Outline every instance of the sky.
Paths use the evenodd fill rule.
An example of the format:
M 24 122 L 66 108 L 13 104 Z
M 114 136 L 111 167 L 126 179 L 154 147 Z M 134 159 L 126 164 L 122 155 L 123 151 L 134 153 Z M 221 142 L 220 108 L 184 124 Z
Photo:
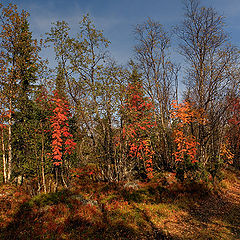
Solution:
M 77 31 L 77 26 L 83 14 L 89 13 L 93 21 L 97 28 L 103 30 L 105 37 L 112 42 L 109 49 L 113 58 L 120 64 L 126 64 L 133 55 L 133 48 L 135 43 L 134 39 L 133 30 L 135 25 L 143 23 L 149 17 L 155 21 L 161 22 L 165 30 L 169 31 L 183 20 L 184 16 L 184 6 L 182 0 L 11 0 L 0 0 L 4 4 L 11 2 L 17 5 L 20 9 L 24 9 L 30 13 L 30 27 L 33 33 L 33 38 L 40 38 L 40 36 L 49 31 L 52 22 L 59 20 L 64 20 L 69 23 L 72 28 Z M 239 45 L 240 33 L 240 0 L 202 0 L 201 5 L 208 7 L 212 7 L 216 9 L 218 13 L 225 16 L 226 25 L 226 29 L 230 34 L 232 43 L 237 46 Z M 174 62 L 178 64 L 183 64 L 183 59 L 177 53 L 177 42 L 173 34 L 172 39 L 173 52 L 172 57 Z M 53 60 L 53 52 L 44 50 L 46 55 Z

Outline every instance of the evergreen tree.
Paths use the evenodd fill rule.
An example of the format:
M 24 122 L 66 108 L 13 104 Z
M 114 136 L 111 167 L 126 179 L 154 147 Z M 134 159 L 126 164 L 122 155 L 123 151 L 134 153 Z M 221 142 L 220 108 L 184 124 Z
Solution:
M 152 117 L 152 113 L 153 107 L 149 99 L 144 96 L 143 84 L 141 78 L 136 69 L 135 66 L 129 80 L 130 82 L 127 89 L 126 97 L 126 101 L 124 107 L 125 118 L 123 132 L 125 134 L 125 138 L 127 142 L 128 148 L 128 156 L 132 159 L 132 163 L 138 171 L 142 169 L 144 174 L 149 178 L 153 178 L 152 158 L 154 153 L 152 149 L 151 142 L 150 131 L 154 126 L 154 122 Z
M 8 165 L 8 180 L 10 180 L 12 173 L 12 164 L 13 154 L 15 155 L 14 159 L 22 160 L 23 158 L 26 160 L 28 156 L 31 156 L 30 151 L 31 145 L 30 141 L 31 137 L 30 122 L 34 117 L 32 116 L 33 108 L 31 98 L 33 91 L 33 87 L 36 80 L 36 73 L 38 66 L 38 50 L 37 43 L 32 39 L 32 35 L 29 29 L 28 18 L 29 14 L 23 10 L 20 14 L 18 11 L 17 6 L 10 4 L 6 7 L 0 4 L 2 27 L 0 30 L 0 42 L 1 52 L 0 61 L 2 66 L 0 70 L 1 80 L 1 86 L 2 94 L 6 96 L 7 102 L 6 106 L 8 109 Z M 13 143 L 18 151 L 12 152 L 12 147 Z
M 56 84 L 56 91 L 57 91 L 59 96 L 64 98 L 65 100 L 66 98 L 66 84 L 64 72 L 64 69 L 60 63 L 58 63 L 57 71 Z

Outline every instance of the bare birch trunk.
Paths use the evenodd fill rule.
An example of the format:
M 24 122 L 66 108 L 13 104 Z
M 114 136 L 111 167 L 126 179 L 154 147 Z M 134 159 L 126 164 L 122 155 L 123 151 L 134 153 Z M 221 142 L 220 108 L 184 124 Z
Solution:
M 12 100 L 10 97 L 9 108 L 9 126 L 8 131 L 9 129 L 8 136 L 8 175 L 7 179 L 9 182 L 11 177 L 12 171 L 12 142 L 11 144 L 12 138 L 12 128 L 11 130 L 12 122 Z
M 3 128 L 2 130 L 1 138 L 2 142 L 2 146 L 3 158 L 3 171 L 4 183 L 8 182 L 7 181 L 7 171 L 6 162 L 5 147 L 4 141 Z

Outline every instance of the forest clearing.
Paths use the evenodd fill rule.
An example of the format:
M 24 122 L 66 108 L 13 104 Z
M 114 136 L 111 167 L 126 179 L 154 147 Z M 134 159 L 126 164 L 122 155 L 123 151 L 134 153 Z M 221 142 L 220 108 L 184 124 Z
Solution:
M 240 238 L 240 186 L 239 171 L 229 169 L 223 171 L 223 180 L 217 188 L 210 185 L 198 184 L 193 185 L 187 184 L 180 184 L 168 173 L 147 183 L 133 183 L 103 184 L 95 183 L 88 179 L 85 184 L 77 183 L 68 190 L 64 189 L 55 193 L 43 194 L 32 197 L 25 192 L 23 188 L 18 188 L 11 186 L 3 186 L 0 190 L 0 239 L 7 239 L 83 239 L 164 239 L 191 239 L 235 240 Z

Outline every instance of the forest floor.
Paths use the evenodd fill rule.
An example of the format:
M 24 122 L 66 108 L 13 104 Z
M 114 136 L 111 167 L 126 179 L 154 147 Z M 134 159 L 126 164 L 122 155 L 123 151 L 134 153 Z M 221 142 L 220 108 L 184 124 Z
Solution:
M 223 171 L 223 180 L 214 188 L 201 183 L 181 184 L 176 181 L 171 173 L 165 173 L 155 181 L 148 183 L 134 182 L 130 183 L 108 184 L 78 181 L 69 189 L 63 189 L 55 193 L 42 194 L 32 197 L 21 188 L 10 185 L 1 185 L 0 190 L 0 239 L 6 240 L 23 239 L 47 239 L 51 240 L 66 239 L 72 240 L 77 239 L 114 239 L 147 239 L 163 239 L 176 240 L 180 239 L 219 240 L 233 240 L 240 239 L 240 172 L 233 169 Z

